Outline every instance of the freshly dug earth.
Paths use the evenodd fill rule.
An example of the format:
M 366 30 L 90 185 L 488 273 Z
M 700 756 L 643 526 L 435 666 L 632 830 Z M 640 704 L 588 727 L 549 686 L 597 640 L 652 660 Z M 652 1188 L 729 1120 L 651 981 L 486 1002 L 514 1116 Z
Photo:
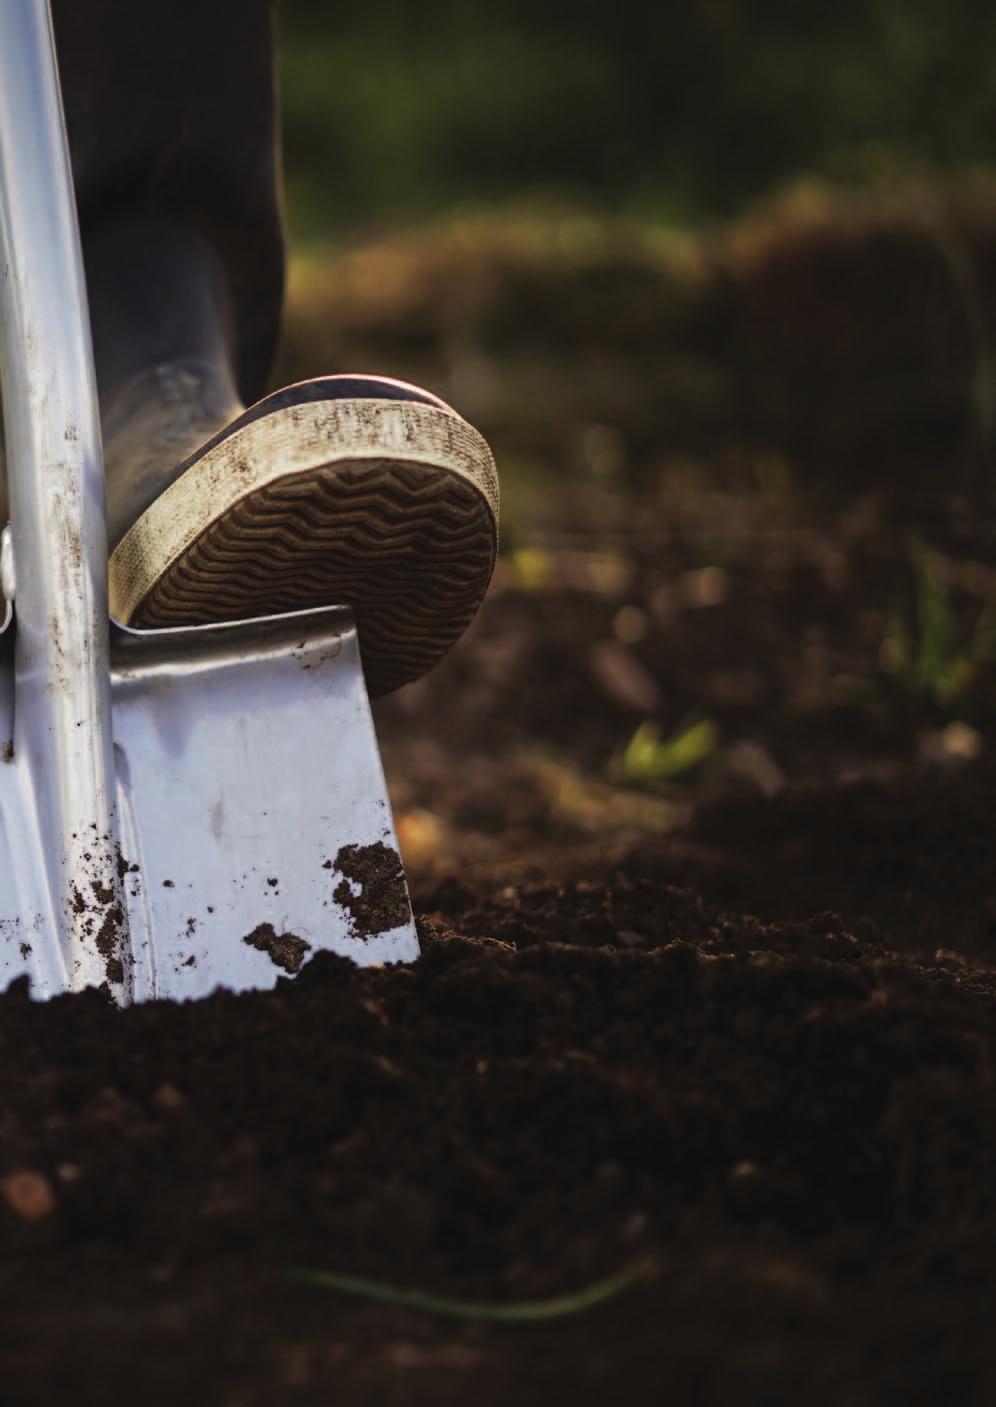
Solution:
M 172 1403 L 184 1392 L 199 1402 L 597 1403 L 990 1402 L 996 1394 L 996 1356 L 990 1331 L 996 1260 L 996 979 L 954 956 L 925 960 L 886 951 L 870 921 L 847 927 L 829 912 L 803 922 L 767 923 L 719 910 L 692 891 L 618 872 L 578 885 L 505 888 L 465 923 L 469 936 L 427 921 L 417 967 L 363 972 L 322 954 L 274 992 L 117 1012 L 97 993 L 35 1005 L 20 984 L 1 1000 L 3 1402 Z M 656 1273 L 595 1310 L 551 1324 L 487 1327 L 358 1302 L 294 1278 L 295 1268 L 338 1269 L 473 1300 L 527 1300 L 579 1288 L 650 1252 Z
M 996 775 L 985 768 L 909 769 L 904 777 L 701 804 L 687 826 L 667 836 L 648 833 L 615 858 L 583 836 L 552 851 L 507 856 L 489 870 L 429 867 L 419 884 L 424 957 L 414 968 L 361 971 L 321 954 L 274 992 L 117 1012 L 97 993 L 35 1005 L 20 984 L 0 999 L 0 1301 L 4 1403 L 174 1403 L 182 1393 L 206 1403 L 697 1403 L 991 1403 L 996 1397 L 991 1308 L 996 1290 L 996 976 L 992 971 Z M 298 1268 L 339 1270 L 471 1301 L 529 1301 L 576 1290 L 649 1256 L 654 1274 L 588 1312 L 545 1324 L 492 1326 L 366 1303 L 294 1278 Z M 521 847 L 526 819 L 510 785 L 508 810 L 489 819 Z M 462 784 L 454 771 L 452 817 L 459 818 Z

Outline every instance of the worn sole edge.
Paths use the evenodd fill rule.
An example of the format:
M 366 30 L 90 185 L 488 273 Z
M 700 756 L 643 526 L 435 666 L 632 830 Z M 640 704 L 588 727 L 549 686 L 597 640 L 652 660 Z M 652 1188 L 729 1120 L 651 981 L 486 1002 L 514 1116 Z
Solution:
M 364 459 L 424 466 L 457 476 L 478 491 L 485 502 L 497 531 L 499 496 L 497 474 L 489 446 L 477 430 L 453 412 L 417 402 L 360 398 L 309 402 L 283 407 L 244 425 L 202 455 L 170 485 L 128 531 L 111 554 L 109 566 L 110 613 L 123 624 L 129 624 L 139 606 L 163 576 L 212 525 L 260 489 L 312 472 Z

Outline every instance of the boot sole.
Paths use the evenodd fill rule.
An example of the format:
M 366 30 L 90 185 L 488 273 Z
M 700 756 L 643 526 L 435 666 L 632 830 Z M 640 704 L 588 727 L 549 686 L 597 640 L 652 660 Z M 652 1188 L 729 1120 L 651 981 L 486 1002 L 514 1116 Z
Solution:
M 377 399 L 332 399 L 281 407 L 239 427 L 206 448 L 137 521 L 110 555 L 110 611 L 120 622 L 145 629 L 202 624 L 333 604 L 349 604 L 355 613 L 368 690 L 381 695 L 423 675 L 451 648 L 474 616 L 492 575 L 497 547 L 498 484 L 493 458 L 483 436 L 453 412 L 417 402 Z

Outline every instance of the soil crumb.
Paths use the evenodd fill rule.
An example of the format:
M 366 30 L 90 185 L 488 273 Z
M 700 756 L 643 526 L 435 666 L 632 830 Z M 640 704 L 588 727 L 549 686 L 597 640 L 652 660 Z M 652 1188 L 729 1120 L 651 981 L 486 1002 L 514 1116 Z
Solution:
M 333 890 L 333 898 L 349 912 L 352 918 L 354 931 L 360 937 L 388 931 L 407 922 L 410 914 L 409 901 L 401 859 L 396 851 L 379 842 L 368 846 L 350 845 L 340 848 L 333 866 L 343 877 Z M 360 885 L 360 893 L 354 893 L 353 885 Z
M 304 939 L 289 933 L 277 934 L 272 924 L 263 922 L 242 939 L 246 944 L 266 953 L 275 965 L 291 975 L 297 974 L 300 970 L 306 953 L 310 950 L 311 945 Z

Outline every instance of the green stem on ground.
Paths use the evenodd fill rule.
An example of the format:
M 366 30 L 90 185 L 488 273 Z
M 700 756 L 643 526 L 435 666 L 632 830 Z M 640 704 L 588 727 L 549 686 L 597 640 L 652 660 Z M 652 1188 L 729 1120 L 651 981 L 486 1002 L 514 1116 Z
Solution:
M 583 1312 L 616 1296 L 640 1281 L 652 1279 L 661 1271 L 660 1261 L 647 1255 L 629 1263 L 618 1271 L 575 1292 L 540 1300 L 503 1303 L 467 1301 L 417 1290 L 407 1290 L 362 1277 L 337 1272 L 303 1269 L 292 1272 L 295 1277 L 316 1285 L 386 1304 L 471 1321 L 504 1322 L 542 1322 Z

